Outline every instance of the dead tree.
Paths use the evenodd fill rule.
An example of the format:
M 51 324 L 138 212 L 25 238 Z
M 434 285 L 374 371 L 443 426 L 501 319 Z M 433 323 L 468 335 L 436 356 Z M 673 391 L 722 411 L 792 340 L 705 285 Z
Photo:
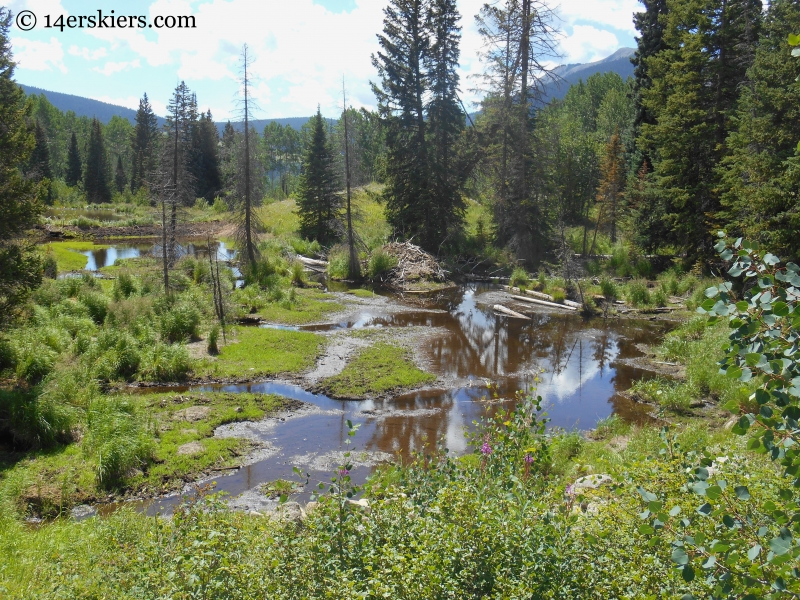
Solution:
M 360 270 L 360 264 L 357 251 L 353 228 L 351 205 L 351 174 L 349 148 L 350 144 L 349 136 L 347 110 L 345 85 L 343 77 L 343 111 L 344 139 L 345 169 L 346 193 L 346 207 L 347 233 L 349 256 L 349 268 L 348 270 L 350 279 L 360 279 L 361 275 Z

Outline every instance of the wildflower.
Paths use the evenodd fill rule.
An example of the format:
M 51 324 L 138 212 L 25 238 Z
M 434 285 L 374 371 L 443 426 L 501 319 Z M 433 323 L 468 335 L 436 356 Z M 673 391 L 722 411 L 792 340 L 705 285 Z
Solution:
M 338 475 L 341 477 L 345 477 L 343 476 L 349 475 L 349 470 L 346 468 L 340 468 L 338 471 Z
M 489 443 L 485 441 L 481 447 L 480 452 L 485 455 L 488 455 L 492 453 L 492 449 Z
M 574 494 L 573 486 L 571 485 L 567 485 L 565 489 L 565 493 L 569 496 L 573 496 Z
M 532 455 L 528 453 L 529 454 L 526 454 L 524 458 L 524 462 L 528 465 L 532 464 L 534 461 L 534 459 Z

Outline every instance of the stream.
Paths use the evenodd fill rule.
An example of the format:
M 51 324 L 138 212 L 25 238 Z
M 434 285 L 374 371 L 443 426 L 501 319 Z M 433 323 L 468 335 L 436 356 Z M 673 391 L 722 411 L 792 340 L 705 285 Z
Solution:
M 340 322 L 297 328 L 338 336 L 351 329 L 374 328 L 418 328 L 417 354 L 426 369 L 440 376 L 436 386 L 384 399 L 356 401 L 336 400 L 284 381 L 205 385 L 170 389 L 177 391 L 201 392 L 205 391 L 271 393 L 307 403 L 305 407 L 291 414 L 254 423 L 238 423 L 219 427 L 215 435 L 245 437 L 263 445 L 240 470 L 214 478 L 215 490 L 229 493 L 231 506 L 246 510 L 270 510 L 277 503 L 257 493 L 260 484 L 280 478 L 297 481 L 293 466 L 311 474 L 312 481 L 328 481 L 341 461 L 347 434 L 347 419 L 360 426 L 352 445 L 354 465 L 350 475 L 356 483 L 363 482 L 376 464 L 441 443 L 458 455 L 468 450 L 466 433 L 490 410 L 514 407 L 514 392 L 535 386 L 552 427 L 569 430 L 593 428 L 598 421 L 614 413 L 631 422 L 647 422 L 649 409 L 621 395 L 635 380 L 653 375 L 621 361 L 643 355 L 635 345 L 657 343 L 672 325 L 662 321 L 585 319 L 576 314 L 528 308 L 529 322 L 496 315 L 489 307 L 503 296 L 498 286 L 471 283 L 424 300 L 412 301 L 421 308 L 390 314 L 371 304 Z M 136 503 L 149 514 L 169 513 L 183 496 L 179 494 Z M 487 405 L 487 383 L 492 381 L 499 399 Z M 403 303 L 403 297 L 389 296 L 390 303 Z M 300 493 L 296 500 L 308 501 L 310 493 Z

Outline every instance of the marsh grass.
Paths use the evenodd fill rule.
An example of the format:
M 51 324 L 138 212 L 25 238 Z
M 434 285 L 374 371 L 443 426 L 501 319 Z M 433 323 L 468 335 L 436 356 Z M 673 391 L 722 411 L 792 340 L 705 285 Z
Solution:
M 383 342 L 379 342 L 363 350 L 352 360 L 347 365 L 341 373 L 322 382 L 323 387 L 335 397 L 344 398 L 361 398 L 385 393 L 392 390 L 415 387 L 433 382 L 437 376 L 422 371 L 413 364 L 408 350 Z

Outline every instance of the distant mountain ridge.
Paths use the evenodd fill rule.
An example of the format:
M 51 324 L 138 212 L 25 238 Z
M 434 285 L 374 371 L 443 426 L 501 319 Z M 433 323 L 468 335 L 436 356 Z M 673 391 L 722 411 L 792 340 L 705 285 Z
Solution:
M 632 48 L 621 48 L 607 57 L 596 62 L 561 65 L 555 68 L 555 73 L 561 80 L 557 83 L 550 83 L 544 88 L 545 101 L 563 98 L 570 86 L 595 74 L 612 71 L 617 73 L 624 79 L 633 75 L 633 66 L 629 59 L 636 50 Z M 95 117 L 103 123 L 108 123 L 114 115 L 125 118 L 134 123 L 136 110 L 88 98 L 41 89 L 19 83 L 26 94 L 44 94 L 50 103 L 63 112 L 74 111 L 78 116 Z M 298 131 L 311 117 L 293 117 L 291 118 L 263 119 L 252 120 L 251 124 L 260 132 L 269 122 L 274 121 L 283 126 L 289 125 Z M 221 135 L 227 121 L 215 123 Z M 241 130 L 242 124 L 237 122 L 233 124 L 237 130 Z M 160 126 L 164 123 L 164 117 L 158 117 Z

